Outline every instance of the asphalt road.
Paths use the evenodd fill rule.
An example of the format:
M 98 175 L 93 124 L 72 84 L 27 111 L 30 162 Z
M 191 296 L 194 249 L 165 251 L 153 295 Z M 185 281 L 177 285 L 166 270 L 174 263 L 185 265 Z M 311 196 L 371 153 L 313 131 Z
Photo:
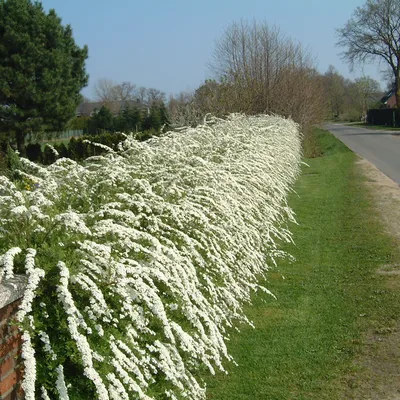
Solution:
M 382 131 L 348 126 L 341 124 L 327 124 L 323 127 L 328 130 L 344 143 L 350 149 L 373 164 L 384 173 L 400 185 L 400 131 Z

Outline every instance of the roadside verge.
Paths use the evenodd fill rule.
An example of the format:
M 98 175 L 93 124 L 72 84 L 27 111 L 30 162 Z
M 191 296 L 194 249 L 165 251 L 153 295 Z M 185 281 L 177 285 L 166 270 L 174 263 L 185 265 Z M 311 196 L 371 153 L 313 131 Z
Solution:
M 296 244 L 284 248 L 297 259 L 292 263 L 286 260 L 268 275 L 268 286 L 277 297 L 277 301 L 270 297 L 256 296 L 252 306 L 247 307 L 247 312 L 257 328 L 243 327 L 240 333 L 232 333 L 230 350 L 239 366 L 229 366 L 229 375 L 218 374 L 207 381 L 209 399 L 221 400 L 236 399 L 345 399 L 386 398 L 374 397 L 369 386 L 372 375 L 368 362 L 373 364 L 379 350 L 369 352 L 365 350 L 376 346 L 369 343 L 371 332 L 384 339 L 397 332 L 397 324 L 400 319 L 400 291 L 388 286 L 388 274 L 377 273 L 387 266 L 400 264 L 398 242 L 385 231 L 383 219 L 377 210 L 373 195 L 368 185 L 371 179 L 365 176 L 357 157 L 332 135 L 317 129 L 317 139 L 323 153 L 322 157 L 306 160 L 310 167 L 305 167 L 289 203 L 296 213 L 299 225 L 291 226 Z M 383 388 L 387 378 L 377 372 Z

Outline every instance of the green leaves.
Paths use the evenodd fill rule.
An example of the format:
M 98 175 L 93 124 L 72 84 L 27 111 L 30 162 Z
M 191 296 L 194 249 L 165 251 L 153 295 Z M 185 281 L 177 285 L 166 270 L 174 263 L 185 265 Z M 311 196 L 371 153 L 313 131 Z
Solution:
M 36 132 L 61 130 L 73 116 L 76 108 L 81 98 L 80 91 L 87 83 L 88 77 L 85 71 L 85 61 L 88 55 L 87 47 L 79 48 L 73 40 L 71 26 L 61 26 L 61 20 L 52 9 L 47 15 L 39 2 L 32 3 L 28 0 L 0 0 L 0 75 L 2 79 L 0 85 L 0 131 L 7 132 L 10 140 L 16 140 L 20 151 L 24 148 L 24 137 L 29 131 Z

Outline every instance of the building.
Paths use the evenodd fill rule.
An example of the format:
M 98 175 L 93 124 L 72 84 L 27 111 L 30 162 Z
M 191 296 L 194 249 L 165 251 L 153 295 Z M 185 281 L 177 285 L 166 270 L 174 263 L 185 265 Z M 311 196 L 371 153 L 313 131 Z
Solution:
M 392 90 L 387 93 L 386 93 L 384 97 L 382 97 L 381 102 L 383 104 L 388 108 L 396 108 L 396 100 L 395 89 L 392 89 Z

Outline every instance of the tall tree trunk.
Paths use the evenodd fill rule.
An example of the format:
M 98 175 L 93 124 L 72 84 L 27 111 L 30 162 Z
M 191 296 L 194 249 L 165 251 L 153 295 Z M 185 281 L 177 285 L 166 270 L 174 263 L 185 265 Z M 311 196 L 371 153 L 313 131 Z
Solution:
M 395 72 L 395 91 L 396 103 L 395 107 L 398 108 L 400 107 L 400 67 L 400 60 L 398 60 L 398 65 Z

